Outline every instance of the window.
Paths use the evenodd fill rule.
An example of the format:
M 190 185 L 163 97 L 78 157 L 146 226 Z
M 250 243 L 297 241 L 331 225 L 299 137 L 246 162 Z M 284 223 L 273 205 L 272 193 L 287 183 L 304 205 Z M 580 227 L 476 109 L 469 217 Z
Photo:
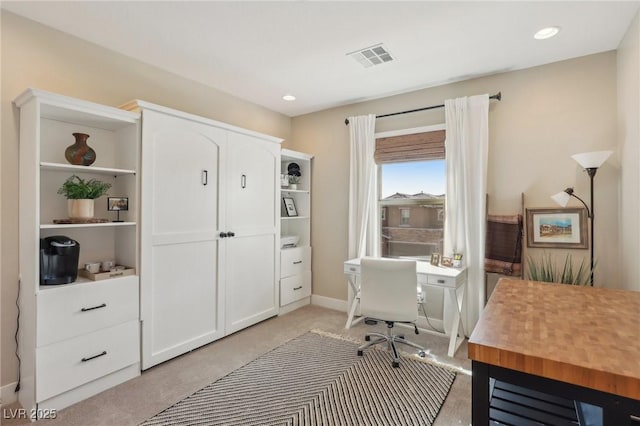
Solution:
M 401 218 L 400 225 L 407 226 L 409 225 L 410 213 L 410 208 L 400 208 Z
M 387 159 L 376 150 L 376 159 L 379 165 L 379 206 L 381 213 L 380 252 L 383 257 L 393 257 L 414 258 L 418 260 L 428 260 L 433 252 L 442 253 L 444 236 L 444 209 L 446 181 L 444 153 L 444 132 L 440 130 L 439 135 L 442 150 L 422 161 L 406 161 L 414 158 L 405 146 L 403 154 L 395 154 L 391 160 Z M 383 138 L 387 141 L 395 140 L 387 144 L 387 151 L 390 146 L 403 146 L 402 136 Z M 425 132 L 426 139 L 433 143 L 433 132 Z M 411 138 L 415 141 L 420 139 L 420 135 L 412 134 Z M 435 151 L 430 149 L 431 154 Z

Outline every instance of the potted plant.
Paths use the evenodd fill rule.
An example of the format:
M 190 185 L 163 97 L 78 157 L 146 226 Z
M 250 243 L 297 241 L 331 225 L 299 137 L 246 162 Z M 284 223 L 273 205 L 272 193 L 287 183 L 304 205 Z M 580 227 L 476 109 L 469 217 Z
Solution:
M 570 254 L 567 254 L 563 264 L 549 254 L 543 254 L 539 259 L 535 259 L 530 256 L 528 258 L 528 278 L 534 281 L 538 281 L 559 283 L 575 285 L 588 285 L 590 278 L 592 272 L 590 267 L 586 264 L 584 258 L 576 268 Z
M 292 175 L 288 175 L 289 179 L 288 178 L 289 184 L 289 189 L 297 189 L 297 185 L 300 181 L 300 176 Z
M 94 214 L 94 200 L 106 194 L 109 188 L 111 188 L 111 184 L 94 179 L 85 180 L 74 174 L 67 179 L 58 190 L 58 194 L 64 195 L 68 200 L 68 214 L 71 219 L 86 219 L 93 218 Z

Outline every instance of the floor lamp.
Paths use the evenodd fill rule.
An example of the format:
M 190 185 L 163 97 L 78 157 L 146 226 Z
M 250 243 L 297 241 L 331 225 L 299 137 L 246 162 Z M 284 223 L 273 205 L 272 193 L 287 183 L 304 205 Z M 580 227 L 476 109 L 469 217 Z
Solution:
M 594 178 L 598 169 L 609 157 L 614 151 L 598 151 L 572 155 L 572 158 L 581 165 L 590 177 L 590 209 L 584 201 L 574 194 L 573 188 L 568 188 L 563 191 L 556 194 L 551 197 L 556 203 L 563 207 L 567 205 L 571 197 L 580 200 L 587 210 L 588 216 L 590 219 L 590 232 L 591 236 L 590 253 L 590 283 L 592 287 L 594 283 L 594 272 L 593 274 L 594 265 Z

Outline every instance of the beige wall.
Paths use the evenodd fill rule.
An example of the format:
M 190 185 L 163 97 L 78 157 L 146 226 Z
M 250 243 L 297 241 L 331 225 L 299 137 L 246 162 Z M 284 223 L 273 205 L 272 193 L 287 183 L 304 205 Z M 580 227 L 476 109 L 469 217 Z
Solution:
M 170 73 L 155 68 L 81 40 L 2 11 L 1 46 L 1 64 L 2 146 L 0 155 L 2 219 L 0 232 L 2 236 L 1 291 L 1 382 L 3 386 L 16 381 L 17 367 L 13 337 L 15 332 L 18 264 L 18 111 L 10 102 L 26 88 L 33 87 L 108 105 L 116 106 L 132 99 L 141 99 L 286 139 L 290 138 L 290 118 Z
M 573 185 L 577 194 L 589 199 L 589 178 L 569 155 L 581 152 L 616 148 L 616 52 L 608 52 L 519 71 L 509 72 L 372 101 L 354 104 L 294 118 L 292 126 L 293 148 L 314 154 L 312 226 L 313 262 L 313 294 L 345 300 L 347 293 L 342 263 L 347 257 L 348 184 L 349 132 L 343 121 L 347 116 L 371 113 L 381 114 L 440 104 L 447 98 L 502 91 L 503 101 L 491 103 L 490 114 L 489 173 L 488 177 L 489 211 L 496 214 L 508 214 L 520 211 L 521 193 L 525 193 L 527 207 L 555 207 L 549 196 Z M 598 286 L 621 287 L 617 265 L 618 203 L 619 162 L 615 154 L 598 172 L 596 178 L 596 256 L 599 260 L 596 275 Z M 381 119 L 375 124 L 377 132 L 444 123 L 444 111 L 439 109 Z M 589 257 L 589 250 L 572 250 L 573 258 Z
M 640 265 L 638 261 L 640 257 L 640 225 L 638 220 L 640 208 L 640 59 L 640 12 L 635 18 L 627 32 L 619 48 L 617 58 L 618 105 L 619 119 L 619 145 L 621 164 L 620 201 L 621 205 L 620 214 L 620 233 L 621 283 L 624 288 L 640 291 Z

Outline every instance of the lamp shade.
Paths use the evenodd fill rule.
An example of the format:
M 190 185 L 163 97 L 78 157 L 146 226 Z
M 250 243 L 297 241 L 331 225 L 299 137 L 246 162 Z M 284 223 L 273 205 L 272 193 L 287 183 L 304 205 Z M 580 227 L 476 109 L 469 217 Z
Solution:
M 593 152 L 583 153 L 572 155 L 572 158 L 581 165 L 584 169 L 595 168 L 599 168 L 609 157 L 614 151 L 597 151 Z
M 557 204 L 563 207 L 565 207 L 568 203 L 571 197 L 571 195 L 565 191 L 563 191 L 551 196 L 551 197 Z

